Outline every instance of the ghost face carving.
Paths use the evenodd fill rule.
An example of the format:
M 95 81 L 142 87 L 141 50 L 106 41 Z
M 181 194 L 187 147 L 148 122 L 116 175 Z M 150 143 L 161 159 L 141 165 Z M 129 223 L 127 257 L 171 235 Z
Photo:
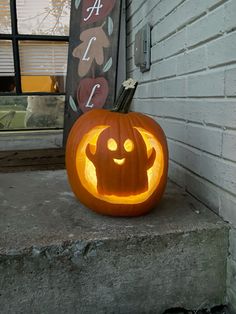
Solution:
M 79 200 L 86 206 L 99 213 L 115 216 L 136 216 L 146 213 L 154 207 L 160 199 L 163 194 L 166 185 L 168 164 L 168 153 L 166 139 L 164 133 L 158 124 L 152 119 L 139 113 L 131 112 L 126 114 L 108 111 L 103 109 L 94 109 L 83 114 L 75 123 L 69 134 L 66 147 L 66 165 L 68 177 L 72 189 Z
M 125 136 L 119 136 L 119 138 L 114 136 L 109 128 L 103 131 L 99 137 L 95 147 L 90 144 L 87 145 L 86 152 L 87 156 L 93 164 L 96 170 L 97 184 L 97 189 L 100 194 L 115 195 L 125 196 L 126 195 L 136 195 L 148 190 L 148 181 L 147 170 L 152 167 L 156 156 L 156 151 L 152 148 L 151 153 L 148 158 L 146 144 L 137 129 L 133 129 L 133 135 L 132 139 Z M 141 155 L 142 161 L 141 165 L 137 160 Z

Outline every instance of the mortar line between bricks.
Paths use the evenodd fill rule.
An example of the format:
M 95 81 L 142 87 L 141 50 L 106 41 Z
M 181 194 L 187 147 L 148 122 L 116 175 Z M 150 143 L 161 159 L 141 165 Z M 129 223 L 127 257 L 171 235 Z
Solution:
M 184 142 L 178 139 L 171 137 L 168 136 L 167 139 L 170 141 L 174 143 L 183 144 L 185 147 L 185 145 L 190 148 L 196 150 L 198 152 L 205 153 L 211 156 L 216 157 L 221 157 L 221 155 L 219 154 L 215 154 L 199 147 L 192 145 L 187 142 Z M 222 156 L 221 160 L 222 159 L 224 159 Z M 225 160 L 229 160 L 227 159 L 225 159 Z
M 209 8 L 204 11 L 197 16 L 193 17 L 193 19 L 189 21 L 188 21 L 179 27 L 174 30 L 169 35 L 168 33 L 165 37 L 161 38 L 161 40 L 153 42 L 153 46 L 157 44 L 163 42 L 161 41 L 165 40 L 173 35 L 173 34 L 178 32 L 182 30 L 186 27 L 192 24 L 198 20 L 202 17 L 206 15 L 208 12 L 212 12 L 219 7 L 223 5 L 230 0 L 223 0 L 223 1 L 212 7 L 212 10 Z M 176 7 L 179 7 L 183 4 L 181 4 Z M 155 27 L 157 25 L 156 23 Z
M 187 149 L 188 148 L 192 148 L 192 149 L 197 151 L 201 153 L 201 154 L 207 156 L 205 157 L 210 157 L 214 159 L 221 160 L 222 160 L 227 164 L 236 168 L 236 164 L 235 161 L 233 161 L 224 157 L 220 157 L 219 155 L 215 155 L 209 152 L 205 151 L 201 149 L 199 149 L 188 144 L 183 142 L 177 141 L 179 140 L 174 140 L 168 137 L 169 141 L 180 143 L 179 144 Z M 235 196 L 236 196 L 236 193 L 228 192 L 230 193 Z
M 139 84 L 139 86 L 140 86 L 151 83 L 161 81 L 161 82 L 176 79 L 193 78 L 191 77 L 203 76 L 225 71 L 226 70 L 231 70 L 230 66 L 236 64 L 236 61 L 232 62 L 230 62 L 221 64 L 216 66 L 208 67 L 206 67 L 203 69 L 198 70 L 185 73 L 181 74 L 174 74 L 169 76 L 157 78 L 151 78 L 146 80 L 142 80 Z M 219 96 L 192 96 L 185 96 L 188 97 L 197 97 L 195 98 L 204 97 L 236 97 L 236 96 L 228 96 L 224 94 L 225 95 Z M 136 70 L 137 72 L 137 68 L 131 69 L 133 70 L 128 71 L 129 75 L 135 73 Z M 158 61 L 157 63 L 154 64 L 158 64 Z
M 216 184 L 205 177 L 200 176 L 200 175 L 195 172 L 194 172 L 190 169 L 185 167 L 185 166 L 181 164 L 177 161 L 171 158 L 170 157 L 170 161 L 183 169 L 187 172 L 204 182 L 206 182 L 211 185 L 215 188 L 222 192 L 222 191 L 230 196 L 230 197 L 235 198 L 236 195 L 229 191 L 223 188 L 223 187 Z M 174 182 L 176 181 L 171 180 Z M 204 204 L 205 206 L 205 203 Z
M 185 2 L 188 0 L 182 0 L 182 2 L 181 2 L 173 8 L 166 14 L 160 18 L 157 22 L 152 25 L 151 24 L 151 28 L 153 28 L 159 24 L 161 22 L 174 11 Z M 146 15 L 140 19 L 140 21 L 136 22 L 138 23 L 131 28 L 133 29 L 129 31 L 131 32 L 127 32 L 127 35 L 130 35 L 141 22 L 147 18 L 150 13 L 162 2 L 163 2 L 163 0 L 159 0 L 159 1 L 152 9 L 148 11 Z M 134 14 L 131 16 L 134 17 Z M 134 11 L 136 12 L 139 10 Z M 127 20 L 129 21 L 132 19 Z M 140 8 L 142 6 L 141 4 Z
M 168 116 L 164 115 L 162 116 L 153 114 L 146 111 L 142 111 L 146 114 L 154 118 L 154 119 L 157 118 L 163 119 L 171 121 L 181 122 L 195 126 L 210 128 L 220 130 L 224 133 L 226 132 L 224 131 L 236 131 L 236 128 L 234 127 L 227 127 L 217 124 L 205 122 L 204 123 L 189 119 L 180 118 L 172 116 Z
M 132 30 L 131 28 L 130 32 L 127 32 L 127 35 L 131 34 L 138 25 L 149 15 L 151 11 L 155 9 L 160 3 L 163 0 L 159 0 L 153 7 L 150 11 L 148 11 L 146 15 L 141 19 L 138 22 L 137 20 L 137 24 L 133 25 Z M 133 19 L 136 14 L 136 13 L 140 11 L 141 7 L 145 5 L 145 0 L 127 19 L 127 24 Z
M 236 96 L 226 96 L 228 97 L 222 96 L 198 96 L 200 97 L 192 96 L 178 96 L 168 97 L 162 96 L 164 97 L 159 97 L 155 96 L 157 97 L 140 98 L 142 97 L 135 97 L 134 100 L 142 101 L 145 100 L 151 101 L 158 100 L 170 100 L 172 101 L 176 99 L 177 100 L 181 100 L 186 101 L 188 100 L 199 101 L 199 102 L 203 100 L 214 101 L 224 100 L 227 99 L 227 101 L 232 101 L 230 102 L 234 103 L 236 99 Z

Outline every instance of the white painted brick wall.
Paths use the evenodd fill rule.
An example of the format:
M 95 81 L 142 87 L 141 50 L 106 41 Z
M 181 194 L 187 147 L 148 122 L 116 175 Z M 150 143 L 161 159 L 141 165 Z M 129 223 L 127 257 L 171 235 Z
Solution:
M 206 15 L 199 19 L 195 22 L 187 26 L 187 44 L 189 47 L 200 43 L 201 42 L 205 41 L 220 35 L 222 34 L 224 27 L 224 7 L 220 6 L 218 9 L 211 12 L 206 16 Z
M 189 97 L 208 97 L 212 96 L 213 97 L 224 96 L 224 78 L 225 72 L 222 70 L 218 71 L 213 71 L 215 72 L 207 71 L 201 72 L 201 74 L 197 74 L 191 75 L 188 76 L 188 90 L 187 92 Z
M 225 77 L 225 95 L 228 96 L 236 96 L 236 68 L 231 68 L 233 69 L 226 70 Z
M 228 63 L 235 62 L 236 58 L 236 48 L 235 50 L 236 44 L 236 32 L 232 32 L 232 33 L 226 35 L 215 40 L 207 45 L 208 59 L 208 63 L 210 67 L 211 67 Z
M 207 68 L 207 64 L 206 49 L 205 47 L 200 47 L 200 48 L 188 51 L 187 51 L 183 54 L 177 57 L 177 75 L 179 75 L 193 72 L 202 70 Z M 169 60 L 165 60 L 166 64 Z
M 231 224 L 228 288 L 228 299 L 236 312 L 236 278 L 233 282 L 236 275 L 236 0 L 128 0 L 128 34 L 127 38 L 128 60 L 128 74 L 140 81 L 134 101 L 134 109 L 146 113 L 158 121 L 167 135 L 170 155 L 169 172 L 170 178 L 186 189 L 190 193 L 203 202 Z M 135 34 L 146 22 L 152 26 L 151 34 L 152 38 L 151 59 L 152 65 L 150 71 L 142 74 L 134 64 L 133 50 Z

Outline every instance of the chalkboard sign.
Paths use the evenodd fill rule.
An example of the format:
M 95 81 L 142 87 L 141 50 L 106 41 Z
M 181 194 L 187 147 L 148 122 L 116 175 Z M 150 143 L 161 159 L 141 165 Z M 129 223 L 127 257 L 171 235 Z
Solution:
M 125 22 L 124 15 L 124 1 L 120 0 L 73 0 L 71 10 L 70 34 L 69 45 L 67 78 L 65 115 L 64 136 L 64 143 L 73 124 L 82 113 L 97 108 L 111 108 L 115 98 L 118 73 L 117 69 L 118 63 L 118 59 L 124 58 L 125 54 L 118 50 L 120 45 L 125 51 L 124 45 L 120 44 L 122 39 L 124 43 L 124 36 L 120 37 L 120 30 L 124 33 L 124 26 Z M 126 74 L 122 71 L 123 75 L 119 73 L 119 79 Z M 125 58 L 121 62 L 125 65 Z

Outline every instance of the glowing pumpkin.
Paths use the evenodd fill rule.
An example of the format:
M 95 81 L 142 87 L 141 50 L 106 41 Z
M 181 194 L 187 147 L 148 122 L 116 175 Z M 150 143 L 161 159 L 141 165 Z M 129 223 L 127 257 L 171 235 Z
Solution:
M 168 165 L 168 152 L 166 138 L 162 129 L 154 120 L 140 113 L 130 112 L 126 113 L 114 112 L 103 109 L 94 109 L 85 113 L 76 121 L 71 130 L 67 141 L 66 152 L 66 165 L 69 182 L 75 194 L 82 203 L 93 210 L 100 213 L 115 216 L 136 216 L 149 212 L 158 202 L 162 196 L 166 185 Z

